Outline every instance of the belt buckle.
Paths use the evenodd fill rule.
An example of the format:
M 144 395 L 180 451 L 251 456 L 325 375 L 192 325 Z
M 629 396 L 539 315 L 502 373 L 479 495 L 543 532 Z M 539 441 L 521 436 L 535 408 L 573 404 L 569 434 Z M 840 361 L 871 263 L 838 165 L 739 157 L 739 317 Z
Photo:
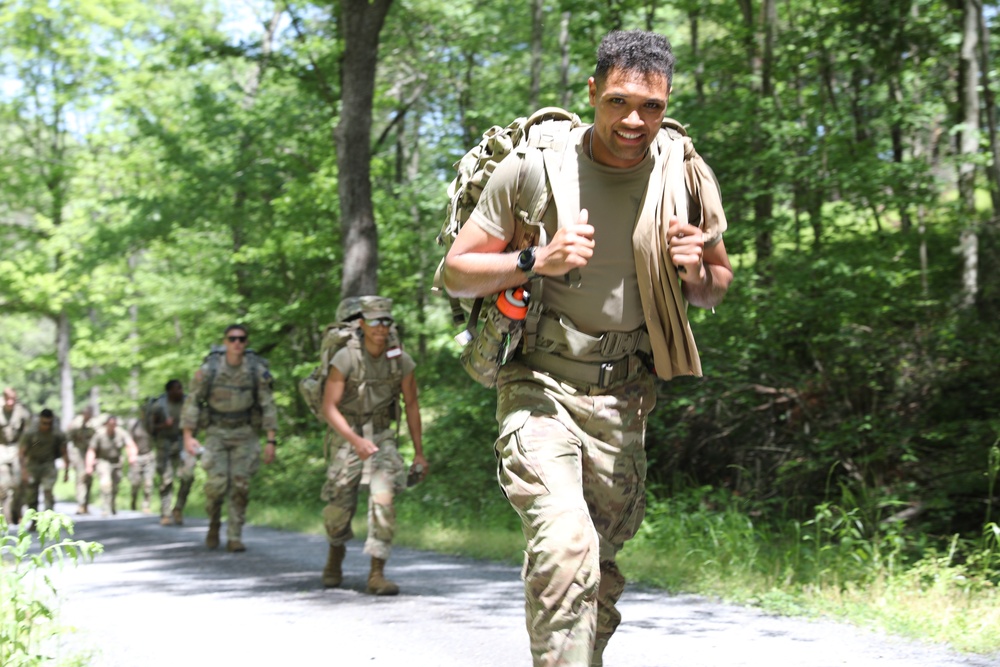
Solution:
M 618 357 L 624 354 L 632 354 L 638 340 L 638 332 L 629 332 L 609 331 L 605 333 L 601 342 L 601 352 L 604 357 Z
M 613 380 L 613 376 L 615 365 L 613 362 L 603 362 L 600 366 L 598 381 L 598 388 L 607 388 Z

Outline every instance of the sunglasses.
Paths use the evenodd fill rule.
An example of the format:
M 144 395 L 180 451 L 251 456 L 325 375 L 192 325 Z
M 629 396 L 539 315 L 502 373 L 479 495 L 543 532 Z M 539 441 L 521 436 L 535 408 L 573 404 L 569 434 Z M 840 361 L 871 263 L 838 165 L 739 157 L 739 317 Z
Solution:
M 237 336 L 231 335 L 226 337 L 229 342 L 239 342 L 244 343 L 248 341 L 248 336 Z
M 372 319 L 366 318 L 365 321 L 368 326 L 373 327 L 379 326 L 390 327 L 394 322 L 393 318 L 389 317 L 383 317 L 379 318 L 374 318 Z

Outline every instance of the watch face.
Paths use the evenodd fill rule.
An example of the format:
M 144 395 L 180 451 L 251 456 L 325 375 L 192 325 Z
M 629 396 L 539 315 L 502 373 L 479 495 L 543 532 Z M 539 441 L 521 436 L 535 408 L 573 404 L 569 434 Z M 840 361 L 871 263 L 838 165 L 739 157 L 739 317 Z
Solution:
M 522 250 L 519 254 L 517 264 L 519 269 L 526 271 L 532 269 L 535 259 L 534 247 Z

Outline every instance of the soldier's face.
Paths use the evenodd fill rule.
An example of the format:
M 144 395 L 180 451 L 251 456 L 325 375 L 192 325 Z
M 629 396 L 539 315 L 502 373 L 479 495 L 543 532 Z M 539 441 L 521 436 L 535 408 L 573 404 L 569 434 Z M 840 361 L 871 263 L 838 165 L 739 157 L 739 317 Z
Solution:
M 593 129 L 593 152 L 595 161 L 610 167 L 627 168 L 639 164 L 659 131 L 667 106 L 669 91 L 666 77 L 658 72 L 645 73 L 616 69 L 611 69 L 600 83 L 591 77 L 588 83 L 590 103 L 595 108 L 595 117 Z
M 365 338 L 379 344 L 384 343 L 388 337 L 390 324 L 385 321 L 388 318 L 377 318 L 373 320 L 362 319 L 361 326 Z
M 116 418 L 110 418 L 106 423 L 106 432 L 110 435 L 114 434 L 117 424 Z
M 245 330 L 239 329 L 233 329 L 225 334 L 225 344 L 227 351 L 241 354 L 245 351 L 248 340 L 248 336 Z
M 4 403 L 5 407 L 12 408 L 16 401 L 16 392 L 9 390 L 4 392 Z
M 45 417 L 39 417 L 39 430 L 42 432 L 51 432 L 53 425 L 53 418 Z

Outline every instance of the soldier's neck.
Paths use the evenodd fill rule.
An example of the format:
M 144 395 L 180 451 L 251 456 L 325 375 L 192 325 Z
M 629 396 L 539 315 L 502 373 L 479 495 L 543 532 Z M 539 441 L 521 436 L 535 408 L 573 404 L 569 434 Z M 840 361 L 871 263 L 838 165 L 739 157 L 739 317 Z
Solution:
M 240 366 L 242 364 L 244 356 L 243 354 L 234 354 L 227 351 L 225 357 L 226 355 L 226 361 L 229 366 L 236 367 Z
M 365 348 L 370 355 L 377 358 L 383 354 L 386 346 L 384 342 L 380 344 L 376 343 L 369 338 L 366 337 L 364 341 Z

